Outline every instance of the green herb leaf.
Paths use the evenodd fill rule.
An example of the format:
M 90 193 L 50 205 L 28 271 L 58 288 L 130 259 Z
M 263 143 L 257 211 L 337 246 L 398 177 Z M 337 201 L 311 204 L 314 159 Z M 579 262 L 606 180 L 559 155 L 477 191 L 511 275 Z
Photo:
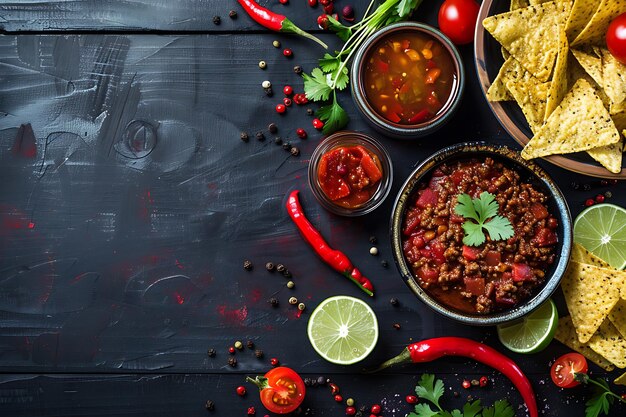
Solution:
M 441 410 L 441 406 L 439 404 L 439 400 L 444 392 L 444 385 L 442 380 L 438 379 L 435 382 L 435 376 L 432 374 L 423 374 L 418 384 L 415 389 L 416 394 L 421 398 L 427 400 L 431 402 L 435 405 Z
M 329 73 L 337 69 L 341 65 L 341 61 L 338 57 L 334 57 L 328 53 L 324 53 L 326 54 L 322 58 L 318 60 L 319 67 L 325 72 Z
M 453 412 L 446 412 L 444 413 L 450 416 L 448 417 L 464 417 L 460 410 L 456 409 L 455 409 L 451 411 Z
M 440 412 L 434 411 L 433 411 L 429 405 L 424 403 L 420 403 L 415 406 L 415 412 L 413 412 L 409 413 L 408 417 L 431 417 L 438 416 Z
M 336 95 L 334 95 L 332 104 L 320 107 L 315 114 L 324 122 L 323 133 L 328 134 L 343 128 L 348 122 L 348 116 L 344 109 L 337 103 Z
M 509 220 L 505 217 L 497 215 L 499 206 L 493 194 L 486 192 L 482 192 L 478 198 L 471 199 L 470 195 L 464 194 L 460 194 L 457 198 L 457 204 L 454 209 L 455 213 L 472 220 L 476 221 L 476 223 L 469 220 L 465 222 L 462 226 L 466 234 L 463 239 L 463 243 L 468 246 L 479 246 L 484 243 L 486 239 L 484 235 L 483 230 L 487 232 L 492 240 L 502 240 L 510 238 L 514 235 L 514 230 Z
M 335 83 L 336 89 L 341 90 L 345 89 L 347 87 L 349 80 L 348 73 L 348 69 L 344 66 L 339 72 L 339 68 L 331 73 L 331 78 L 335 80 Z
M 470 403 L 470 402 L 466 403 L 463 407 L 463 412 L 462 417 L 475 417 L 479 415 L 483 408 L 481 405 L 481 401 L 479 400 L 475 400 L 475 401 Z
M 401 0 L 396 7 L 396 13 L 398 17 L 403 18 L 407 17 L 415 8 L 421 4 L 422 0 Z
M 328 84 L 326 74 L 319 68 L 314 68 L 311 73 L 311 75 L 303 74 L 305 92 L 308 99 L 314 101 L 323 101 L 328 99 L 332 91 L 331 87 Z
M 493 407 L 485 407 L 482 413 L 482 417 L 515 417 L 515 412 L 511 405 L 505 400 L 496 400 Z
M 351 28 L 344 25 L 335 19 L 330 15 L 327 14 L 328 22 L 329 22 L 328 29 L 335 33 L 339 38 L 345 42 L 351 37 L 352 33 Z
M 604 379 L 598 378 L 589 382 L 595 382 L 594 396 L 586 402 L 586 407 L 585 412 L 586 417 L 598 417 L 602 413 L 609 416 L 609 410 L 614 401 L 614 398 L 607 382 Z

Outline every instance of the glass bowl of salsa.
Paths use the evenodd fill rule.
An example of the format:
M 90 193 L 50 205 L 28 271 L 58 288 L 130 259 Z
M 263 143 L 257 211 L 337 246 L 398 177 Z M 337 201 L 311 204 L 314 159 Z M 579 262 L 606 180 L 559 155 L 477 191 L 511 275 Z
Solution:
M 545 171 L 535 164 L 522 158 L 519 153 L 505 146 L 480 143 L 464 143 L 443 149 L 423 161 L 409 177 L 399 192 L 392 212 L 391 229 L 392 247 L 396 264 L 406 284 L 420 300 L 442 315 L 471 325 L 494 325 L 519 319 L 541 305 L 553 294 L 566 270 L 572 245 L 572 223 L 569 209 L 562 193 Z
M 413 22 L 402 22 L 385 27 L 368 39 L 357 51 L 351 70 L 351 82 L 352 96 L 356 106 L 370 124 L 382 133 L 399 138 L 414 138 L 427 135 L 442 127 L 452 116 L 459 106 L 464 88 L 465 76 L 461 58 L 456 48 L 448 38 L 435 28 L 424 24 Z
M 310 160 L 308 173 L 309 183 L 314 195 L 323 207 L 336 214 L 346 216 L 357 216 L 366 214 L 374 210 L 384 201 L 391 189 L 393 174 L 391 159 L 387 151 L 377 140 L 360 132 L 350 131 L 341 131 L 333 134 L 322 141 L 313 152 Z

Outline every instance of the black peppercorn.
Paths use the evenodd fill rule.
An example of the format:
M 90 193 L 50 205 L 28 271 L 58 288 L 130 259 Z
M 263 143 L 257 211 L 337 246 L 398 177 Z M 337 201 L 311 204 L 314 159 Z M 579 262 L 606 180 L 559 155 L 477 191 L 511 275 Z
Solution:
M 455 391 L 454 390 L 453 395 L 454 397 L 458 398 L 460 396 L 459 392 Z
M 246 343 L 247 348 L 252 349 L 254 349 L 254 345 L 255 346 L 253 341 L 252 340 L 248 340 Z
M 216 355 L 216 350 L 212 348 L 211 348 L 207 350 L 207 355 L 210 357 L 215 357 Z
M 381 261 L 381 265 L 383 268 L 387 268 L 389 265 L 387 260 L 383 260 Z
M 273 298 L 270 298 L 269 303 L 274 307 L 278 306 L 279 302 L 275 297 L 271 297 Z
M 377 242 L 377 238 L 374 236 L 370 236 L 369 238 L 369 242 L 372 244 L 376 244 Z
M 265 266 L 267 270 L 271 272 L 275 270 L 275 265 L 271 262 L 267 262 Z
M 212 20 L 215 25 L 220 25 L 221 21 L 221 20 L 220 16 L 214 16 Z
M 393 326 L 394 329 L 399 330 L 401 327 L 402 326 L 398 323 L 394 323 Z
M 235 367 L 237 364 L 237 360 L 236 358 L 231 356 L 231 357 L 228 358 L 228 365 L 232 366 L 230 367 Z
M 307 108 L 306 113 L 307 111 L 307 115 L 314 115 L 314 110 L 310 108 Z
M 291 155 L 294 156 L 298 156 L 300 152 L 298 148 L 296 147 L 292 147 L 290 150 Z
M 277 125 L 274 123 L 270 123 L 268 126 L 268 128 L 269 132 L 273 134 L 277 133 L 278 129 Z
M 286 268 L 282 263 L 281 265 L 280 263 L 276 265 L 276 270 L 281 273 L 285 271 L 286 269 Z
M 229 15 L 230 18 L 232 19 L 236 19 L 238 16 L 237 12 L 234 10 L 230 10 Z
M 323 376 L 319 376 L 317 379 L 317 381 L 318 385 L 323 386 L 321 385 L 325 385 L 326 381 L 326 380 Z
M 303 383 L 304 381 L 305 386 L 311 386 L 311 384 L 312 380 L 309 378 L 304 378 Z
M 282 146 L 284 150 L 289 151 L 290 151 L 291 147 L 292 147 L 290 143 L 291 142 L 284 142 Z
M 591 189 L 591 185 L 587 183 L 583 185 L 583 190 L 586 191 L 590 191 Z
M 393 306 L 397 306 L 399 304 L 399 300 L 395 297 L 390 299 L 390 304 Z
M 255 349 L 255 354 L 256 358 L 260 359 L 264 357 L 264 354 L 262 350 L 258 349 L 256 351 Z
M 291 278 L 292 276 L 291 272 L 289 270 L 285 269 L 282 273 L 282 275 L 286 278 Z
M 205 408 L 209 411 L 213 411 L 215 407 L 215 405 L 213 401 L 209 400 L 207 400 L 205 404 Z
M 241 132 L 240 137 L 241 140 L 245 142 L 248 142 L 249 138 L 248 134 L 245 132 Z
M 265 140 L 265 136 L 264 136 L 263 132 L 257 132 L 256 135 L 256 139 L 260 141 L 261 141 Z
M 251 261 L 247 260 L 245 260 L 243 264 L 244 269 L 249 271 L 253 269 L 253 265 Z
M 295 65 L 293 69 L 296 74 L 300 75 L 303 71 L 302 67 L 299 65 Z
M 364 405 L 360 407 L 359 410 L 360 412 L 365 413 L 368 409 L 368 407 Z
M 264 88 L 265 93 L 268 97 L 272 97 L 273 95 L 273 90 L 270 86 L 269 88 Z
M 281 137 L 277 137 L 274 139 L 274 143 L 277 145 L 281 145 L 282 143 L 282 139 Z

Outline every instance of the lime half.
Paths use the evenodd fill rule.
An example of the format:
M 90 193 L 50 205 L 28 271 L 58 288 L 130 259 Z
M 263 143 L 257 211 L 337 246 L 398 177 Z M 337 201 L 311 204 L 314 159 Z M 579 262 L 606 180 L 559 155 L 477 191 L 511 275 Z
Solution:
M 626 266 L 626 209 L 612 204 L 598 204 L 590 207 L 581 212 L 575 220 L 574 225 L 574 241 L 582 245 L 588 250 L 608 263 L 613 267 L 617 269 L 624 269 Z
M 338 364 L 347 365 L 355 363 L 365 358 L 374 348 L 378 339 L 378 324 L 374 311 L 363 301 L 354 297 L 344 296 L 335 296 L 323 300 L 312 313 L 307 326 L 308 337 L 314 349 L 327 361 Z
M 558 315 L 556 307 L 552 300 L 548 300 L 536 310 L 519 321 L 512 324 L 499 325 L 497 328 L 499 338 L 502 344 L 512 351 L 519 353 L 534 353 L 542 350 L 549 345 L 555 334 L 558 324 Z

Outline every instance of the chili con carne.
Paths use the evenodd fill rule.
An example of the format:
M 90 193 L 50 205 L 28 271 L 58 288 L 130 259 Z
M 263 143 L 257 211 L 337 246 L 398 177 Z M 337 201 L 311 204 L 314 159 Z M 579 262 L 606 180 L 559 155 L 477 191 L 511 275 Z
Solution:
M 430 362 L 446 356 L 457 356 L 470 358 L 498 370 L 510 379 L 519 392 L 526 404 L 530 417 L 538 417 L 538 411 L 534 392 L 529 381 L 523 372 L 513 360 L 486 345 L 467 338 L 457 337 L 439 337 L 425 340 L 411 344 L 405 348 L 401 354 L 385 362 L 373 371 L 378 371 L 397 364 L 408 363 L 419 363 Z
M 273 12 L 268 9 L 261 6 L 253 0 L 238 0 L 238 2 L 243 8 L 249 16 L 259 24 L 266 28 L 277 32 L 288 33 L 294 33 L 314 41 L 326 49 L 328 48 L 326 44 L 316 37 L 306 32 L 298 27 L 285 16 Z
M 355 268 L 349 259 L 343 252 L 331 248 L 324 239 L 319 232 L 309 221 L 304 214 L 298 196 L 300 190 L 293 190 L 289 196 L 286 205 L 287 210 L 291 218 L 306 241 L 325 262 L 334 269 L 339 272 L 359 286 L 368 296 L 373 296 L 373 286 L 369 279 L 363 276 L 359 270 Z

